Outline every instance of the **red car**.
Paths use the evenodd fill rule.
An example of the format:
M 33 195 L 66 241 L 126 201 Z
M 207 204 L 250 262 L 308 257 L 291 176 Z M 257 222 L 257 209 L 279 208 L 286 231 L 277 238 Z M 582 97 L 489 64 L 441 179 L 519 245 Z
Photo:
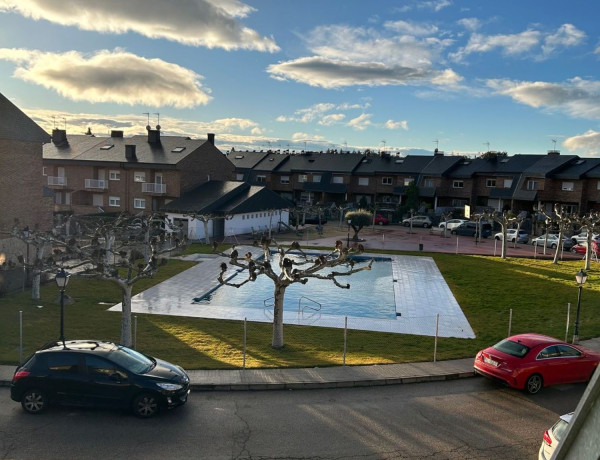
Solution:
M 537 393 L 545 386 L 568 383 L 585 382 L 591 378 L 600 360 L 600 353 L 589 349 L 567 343 L 548 336 L 532 333 L 513 336 L 505 339 L 493 346 L 480 351 L 476 355 L 474 363 L 474 369 L 476 373 L 492 379 L 501 381 L 511 387 L 524 390 L 531 394 Z
M 385 217 L 380 214 L 378 214 L 375 216 L 374 223 L 380 225 L 385 225 L 389 224 L 389 220 Z

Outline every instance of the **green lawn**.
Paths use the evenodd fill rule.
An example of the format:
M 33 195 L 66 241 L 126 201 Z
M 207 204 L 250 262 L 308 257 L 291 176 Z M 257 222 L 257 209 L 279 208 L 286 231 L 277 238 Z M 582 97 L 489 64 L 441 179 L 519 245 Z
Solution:
M 578 292 L 574 274 L 582 267 L 583 261 L 560 262 L 557 266 L 547 260 L 511 259 L 449 254 L 388 251 L 397 254 L 426 255 L 434 258 L 476 334 L 476 339 L 438 338 L 437 360 L 472 357 L 478 349 L 492 344 L 508 334 L 509 312 L 512 308 L 512 334 L 533 331 L 565 339 L 567 304 L 571 303 L 569 339 L 572 335 Z M 137 314 L 137 349 L 175 362 L 189 369 L 224 369 L 242 367 L 244 322 Z M 285 326 L 285 347 L 281 351 L 270 348 L 271 325 L 266 323 L 247 323 L 246 367 L 306 367 L 340 365 L 343 361 L 343 330 L 301 326 Z M 19 357 L 19 312 L 22 311 L 25 355 L 59 335 L 59 291 L 52 281 L 42 288 L 42 301 L 31 302 L 30 290 L 0 298 L 0 364 L 17 364 Z M 65 332 L 67 338 L 91 338 L 118 341 L 120 334 L 120 312 L 107 312 L 108 304 L 120 303 L 120 291 L 110 283 L 71 277 L 66 293 L 76 301 L 65 307 Z M 352 365 L 433 360 L 434 338 L 350 330 L 347 335 L 346 363 Z M 600 302 L 599 263 L 593 262 L 583 291 L 580 328 L 580 339 L 600 336 Z M 153 279 L 145 280 L 136 285 L 134 294 L 191 266 L 190 262 L 170 260 Z M 209 250 L 206 245 L 192 245 L 186 252 Z

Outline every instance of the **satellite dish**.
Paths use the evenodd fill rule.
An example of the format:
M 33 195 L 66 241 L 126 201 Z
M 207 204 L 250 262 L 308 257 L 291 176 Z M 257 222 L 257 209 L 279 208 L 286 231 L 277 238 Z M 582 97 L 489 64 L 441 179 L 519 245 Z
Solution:
M 161 126 L 159 125 L 160 124 L 156 125 L 156 130 L 159 130 L 160 132 Z

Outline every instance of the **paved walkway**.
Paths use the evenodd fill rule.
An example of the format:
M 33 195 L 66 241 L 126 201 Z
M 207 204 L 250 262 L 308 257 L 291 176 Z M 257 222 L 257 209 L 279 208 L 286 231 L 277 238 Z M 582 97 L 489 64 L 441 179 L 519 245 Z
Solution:
M 433 362 L 361 366 L 344 366 L 320 368 L 292 369 L 189 370 L 192 388 L 196 390 L 248 390 L 334 388 L 384 385 L 446 380 L 473 377 L 473 357 L 463 359 Z M 418 229 L 410 233 L 405 228 L 384 227 L 384 228 L 360 232 L 367 249 L 395 249 L 417 251 L 422 243 L 424 251 L 437 252 L 453 252 L 492 255 L 499 250 L 499 244 L 490 239 L 476 245 L 472 239 L 465 237 L 446 238 Z M 509 244 L 508 256 L 545 257 L 539 252 L 535 253 L 531 245 L 517 245 Z M 0 366 L 0 386 L 9 385 L 16 366 Z M 302 241 L 307 244 L 331 248 L 338 236 L 325 237 Z M 582 346 L 600 351 L 600 337 L 580 342 Z M 548 248 L 546 257 L 551 257 L 554 252 Z M 573 254 L 565 253 L 563 257 L 574 258 Z

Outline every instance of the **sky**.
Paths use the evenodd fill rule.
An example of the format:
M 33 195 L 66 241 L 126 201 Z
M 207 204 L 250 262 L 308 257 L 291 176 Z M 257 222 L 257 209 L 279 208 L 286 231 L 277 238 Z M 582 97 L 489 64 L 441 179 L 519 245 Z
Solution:
M 0 92 L 45 129 L 66 129 L 68 134 L 84 134 L 89 127 L 96 136 L 107 136 L 111 130 L 123 130 L 126 136 L 144 133 L 147 125 L 160 125 L 163 134 L 205 138 L 207 133 L 216 133 L 215 143 L 221 150 L 362 151 L 366 149 L 404 154 L 430 154 L 436 147 L 448 154 L 475 155 L 491 150 L 509 153 L 545 154 L 549 149 L 587 157 L 600 157 L 600 3 L 596 0 L 422 0 L 247 0 L 0 0 Z

